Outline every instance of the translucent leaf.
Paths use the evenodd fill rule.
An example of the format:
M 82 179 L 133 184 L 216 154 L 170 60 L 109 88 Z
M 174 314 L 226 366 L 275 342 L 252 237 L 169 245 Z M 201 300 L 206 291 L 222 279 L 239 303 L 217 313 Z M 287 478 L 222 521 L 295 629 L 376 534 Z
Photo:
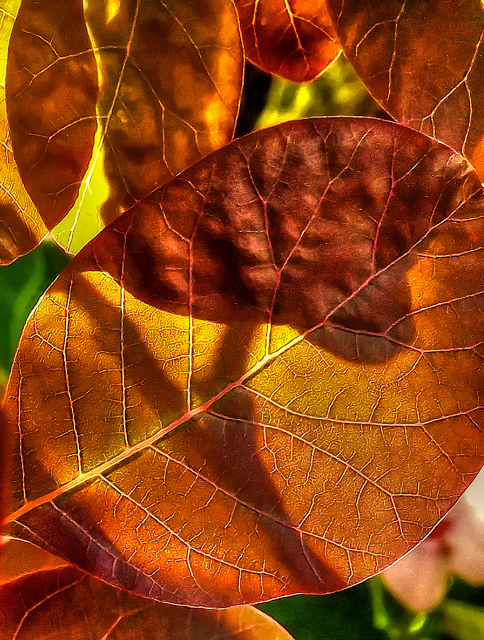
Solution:
M 328 0 L 327 4 L 344 51 L 374 96 L 392 116 L 402 123 L 434 136 L 466 155 L 476 168 L 482 179 L 484 175 L 484 52 L 483 46 L 484 26 L 484 7 L 481 0 L 458 2 L 417 0 L 411 3 L 400 0 Z
M 40 3 L 35 0 L 23 0 L 11 34 L 7 70 L 7 106 L 14 152 L 23 182 L 49 229 L 59 222 L 76 200 L 80 184 L 90 161 L 96 129 L 97 72 L 94 55 L 84 21 L 82 0 L 56 0 Z
M 296 82 L 303 82 L 312 80 L 322 72 L 340 53 L 340 47 L 326 7 L 326 0 L 235 0 L 240 19 L 244 43 L 247 57 L 251 62 L 267 72 L 275 74 Z
M 242 83 L 242 50 L 235 10 L 230 0 L 176 1 L 161 3 L 150 0 L 60 0 L 40 4 L 34 0 L 23 0 L 10 43 L 7 85 L 8 108 L 15 154 L 25 185 L 50 229 L 68 217 L 54 232 L 57 241 L 70 252 L 76 252 L 107 223 L 136 201 L 209 152 L 232 139 Z
M 3 1 L 0 10 L 0 152 L 1 156 L 0 165 L 0 265 L 8 264 L 19 256 L 29 252 L 45 235 L 47 231 L 21 180 L 17 166 L 13 156 L 9 126 L 7 120 L 5 98 L 5 80 L 8 42 L 18 8 L 20 4 L 20 0 Z
M 291 640 L 291 636 L 273 620 L 253 607 L 243 606 L 223 611 L 196 609 L 166 605 L 137 597 L 113 588 L 72 567 L 63 567 L 55 569 L 37 572 L 0 586 L 0 640 L 64 640 L 68 638 L 79 640 L 154 640 L 250 640 Z
M 62 566 L 65 566 L 65 562 L 49 553 L 30 543 L 4 536 L 1 548 L 2 554 L 0 557 L 0 585 L 10 582 L 26 574 L 41 570 L 50 569 Z
M 6 395 L 14 442 L 14 496 L 10 518 L 13 534 L 37 543 L 111 583 L 166 602 L 217 607 L 265 600 L 286 594 L 333 592 L 382 570 L 429 533 L 474 477 L 483 462 L 483 349 L 482 193 L 479 179 L 465 159 L 434 139 L 394 123 L 362 118 L 325 118 L 288 123 L 249 135 L 210 155 L 134 206 L 86 247 L 51 286 L 25 328 Z

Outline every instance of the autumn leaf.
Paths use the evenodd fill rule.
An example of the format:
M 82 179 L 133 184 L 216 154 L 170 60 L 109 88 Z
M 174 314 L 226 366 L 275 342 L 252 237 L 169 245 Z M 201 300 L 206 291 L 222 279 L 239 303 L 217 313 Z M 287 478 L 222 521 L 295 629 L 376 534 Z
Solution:
M 21 0 L 12 0 L 8 2 L 3 2 L 0 8 L 0 144 L 2 159 L 0 166 L 0 265 L 8 264 L 19 256 L 29 252 L 46 235 L 47 231 L 21 180 L 16 163 L 14 159 L 10 137 L 10 131 L 7 119 L 5 97 L 5 81 L 8 41 Z
M 3 552 L 2 537 L 4 525 L 4 519 L 8 502 L 7 492 L 10 487 L 9 476 L 10 469 L 7 463 L 8 459 L 7 450 L 7 427 L 4 412 L 1 404 L 0 407 L 0 559 Z M 0 397 L 3 398 L 4 388 L 2 384 L 0 384 Z
M 340 53 L 340 47 L 326 7 L 326 0 L 235 0 L 240 19 L 246 55 L 251 62 L 267 72 L 275 74 L 296 82 L 303 82 L 312 80 L 322 72 Z
M 23 0 L 10 37 L 6 94 L 13 149 L 23 182 L 49 229 L 59 222 L 76 200 L 80 183 L 89 164 L 96 130 L 97 71 L 94 55 L 84 20 L 81 0 L 72 0 L 66 5 L 65 0 L 39 3 L 34 0 Z
M 109 586 L 72 567 L 62 567 L 55 569 L 36 572 L 0 586 L 0 640 L 63 640 L 70 637 L 79 640 L 131 640 L 135 637 L 140 640 L 210 640 L 291 640 L 291 636 L 273 620 L 253 607 L 243 606 L 222 611 L 170 606 L 137 597 Z
M 382 570 L 426 535 L 469 484 L 483 463 L 482 405 L 483 355 L 482 189 L 477 176 L 465 159 L 438 141 L 394 123 L 362 118 L 324 118 L 289 123 L 251 134 L 215 152 L 137 204 L 103 232 L 62 272 L 26 324 L 4 402 L 14 438 L 11 534 L 36 543 L 114 585 L 166 602 L 219 607 L 260 601 L 288 594 L 333 592 Z
M 400 0 L 365 0 L 327 0 L 328 8 L 344 51 L 373 95 L 393 117 L 402 123 L 436 137 L 467 156 L 474 165 L 482 179 L 484 175 L 484 57 L 483 53 L 484 19 L 484 7 L 480 0 L 461 2 L 435 1 L 431 3 L 421 0 L 410 3 Z
M 0 557 L 0 585 L 11 582 L 26 574 L 42 570 L 51 569 L 66 565 L 66 562 L 55 556 L 32 544 L 21 540 L 10 538 L 4 535 L 1 547 L 2 553 Z
M 55 232 L 56 240 L 70 252 L 75 252 L 123 210 L 203 156 L 232 139 L 242 83 L 242 50 L 235 10 L 230 0 L 176 1 L 160 3 L 149 0 L 89 1 L 67 0 L 38 4 L 35 0 L 23 0 L 11 38 L 7 82 L 7 101 L 15 154 L 25 184 L 50 230 L 70 212 L 69 217 Z

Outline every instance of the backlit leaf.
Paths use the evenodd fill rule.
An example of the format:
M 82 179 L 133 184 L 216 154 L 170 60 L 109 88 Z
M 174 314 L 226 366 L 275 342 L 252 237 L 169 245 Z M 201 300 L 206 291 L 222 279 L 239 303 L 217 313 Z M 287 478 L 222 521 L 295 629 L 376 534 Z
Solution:
M 12 151 L 9 126 L 7 120 L 5 97 L 5 80 L 8 42 L 18 8 L 21 0 L 4 0 L 0 9 L 0 152 L 1 156 L 0 165 L 0 264 L 7 264 L 19 256 L 29 252 L 45 235 L 47 231 L 37 211 L 23 185 Z
M 10 469 L 7 465 L 8 456 L 7 455 L 7 426 L 3 409 L 1 404 L 0 406 L 0 558 L 3 552 L 3 546 L 1 543 L 2 533 L 3 535 L 4 518 L 6 511 L 6 505 L 8 504 L 7 493 L 7 487 L 9 487 L 9 473 Z M 4 390 L 4 386 L 0 383 L 0 397 L 3 398 Z
M 465 154 L 477 169 L 482 180 L 484 176 L 484 6 L 481 0 L 458 2 L 445 0 L 408 2 L 401 0 L 327 0 L 342 47 L 358 73 L 375 97 L 393 117 L 400 122 L 434 136 Z
M 41 570 L 52 569 L 61 566 L 65 566 L 65 562 L 60 559 L 32 544 L 18 539 L 12 539 L 5 535 L 1 546 L 2 554 L 0 557 L 0 585 L 10 582 L 17 578 L 26 574 Z
M 76 200 L 81 182 L 90 161 L 97 124 L 96 110 L 97 92 L 97 71 L 94 55 L 84 20 L 82 0 L 54 0 L 39 3 L 35 0 L 23 0 L 11 34 L 8 57 L 6 94 L 13 149 L 23 182 L 49 229 L 59 222 Z
M 228 0 L 171 0 L 162 3 L 155 0 L 119 0 L 113 3 L 88 0 L 85 4 L 87 21 L 95 44 L 99 49 L 99 63 L 102 80 L 99 112 L 105 121 L 106 169 L 108 179 L 113 187 L 112 199 L 105 206 L 104 217 L 110 220 L 119 215 L 121 205 L 127 207 L 208 153 L 230 141 L 234 130 L 242 82 L 242 52 L 236 14 L 232 3 Z
M 235 8 L 230 0 L 172 0 L 162 3 L 151 0 L 60 0 L 57 4 L 24 0 L 12 35 L 8 79 L 8 103 L 16 156 L 28 189 L 50 228 L 60 222 L 70 210 L 69 218 L 55 230 L 55 237 L 69 252 L 76 252 L 108 222 L 142 197 L 208 153 L 230 141 L 233 134 L 242 84 L 242 49 Z
M 64 567 L 53 570 L 39 571 L 0 586 L 0 640 L 63 640 L 70 638 L 77 640 L 179 640 L 291 640 L 291 636 L 273 620 L 253 607 L 245 606 L 219 611 L 170 606 L 137 597 L 109 586 L 72 567 Z
M 340 49 L 326 6 L 326 0 L 235 0 L 240 19 L 246 54 L 251 62 L 267 72 L 275 74 L 296 82 L 302 82 L 312 80 L 318 75 L 339 55 Z
M 483 335 L 482 190 L 476 174 L 462 156 L 428 136 L 393 123 L 363 118 L 324 118 L 283 124 L 242 138 L 206 158 L 139 203 L 98 236 L 59 276 L 31 317 L 24 332 L 5 397 L 15 441 L 12 533 L 41 545 L 107 581 L 155 599 L 206 606 L 225 606 L 303 592 L 331 592 L 380 571 L 424 537 L 474 478 L 483 461 Z

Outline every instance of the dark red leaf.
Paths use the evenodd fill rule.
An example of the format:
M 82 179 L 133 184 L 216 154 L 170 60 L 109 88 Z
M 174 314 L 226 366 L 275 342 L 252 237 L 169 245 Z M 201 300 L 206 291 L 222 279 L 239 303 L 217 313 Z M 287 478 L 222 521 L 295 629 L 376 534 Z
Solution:
M 469 0 L 462 2 L 443 0 L 405 2 L 401 0 L 328 0 L 327 4 L 345 53 L 374 96 L 392 116 L 402 123 L 434 136 L 466 155 L 476 168 L 482 180 L 484 176 L 484 8 L 481 0 Z
M 251 62 L 267 72 L 275 74 L 296 82 L 310 81 L 320 74 L 340 53 L 340 47 L 326 7 L 326 0 L 235 0 L 240 19 L 246 54 Z

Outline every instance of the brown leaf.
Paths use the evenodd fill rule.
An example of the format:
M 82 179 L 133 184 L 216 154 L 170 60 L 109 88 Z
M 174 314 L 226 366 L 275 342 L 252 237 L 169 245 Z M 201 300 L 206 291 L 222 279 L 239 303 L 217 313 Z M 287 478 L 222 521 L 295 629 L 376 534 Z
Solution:
M 7 454 L 7 426 L 2 405 L 0 405 L 0 558 L 3 552 L 1 540 L 4 527 L 4 519 L 6 511 L 6 507 L 9 501 L 7 497 L 9 485 L 9 476 L 10 468 L 7 464 L 8 457 Z M 3 397 L 4 390 L 3 385 L 0 385 L 0 397 Z
M 68 638 L 80 640 L 177 640 L 291 640 L 292 636 L 268 616 L 248 605 L 220 611 L 170 606 L 137 597 L 109 586 L 72 567 L 63 567 L 58 569 L 36 572 L 0 586 L 0 640 L 64 640 Z
M 29 573 L 40 570 L 51 569 L 61 566 L 65 566 L 65 562 L 40 548 L 30 543 L 23 541 L 9 538 L 5 536 L 1 548 L 2 553 L 0 557 L 0 585 L 4 584 Z
M 244 43 L 247 57 L 251 62 L 267 72 L 275 74 L 296 82 L 303 82 L 312 80 L 322 72 L 339 54 L 341 50 L 326 6 L 326 0 L 235 0 L 240 19 Z
M 57 240 L 71 252 L 79 250 L 80 239 L 75 227 L 89 224 L 90 237 L 129 206 L 194 162 L 232 139 L 242 84 L 243 54 L 235 8 L 230 0 L 172 0 L 162 3 L 151 0 L 98 1 L 64 0 L 40 4 L 33 0 L 24 0 L 12 35 L 8 72 L 8 103 L 15 153 L 26 185 L 50 229 L 73 208 L 67 230 L 64 226 L 56 234 Z M 106 179 L 110 191 L 101 209 L 101 220 L 91 220 L 93 206 L 84 207 L 95 191 L 103 190 Z
M 23 0 L 10 39 L 6 88 L 7 106 L 14 152 L 23 182 L 49 229 L 59 222 L 76 200 L 81 182 L 90 161 L 96 129 L 97 71 L 94 55 L 84 20 L 82 0 L 54 0 L 39 3 L 35 0 Z
M 483 462 L 483 351 L 482 190 L 476 174 L 461 156 L 427 136 L 393 123 L 361 118 L 325 118 L 288 123 L 247 136 L 204 159 L 135 206 L 96 238 L 68 267 L 50 289 L 26 326 L 8 387 L 6 404 L 16 443 L 12 532 L 51 550 L 108 582 L 166 602 L 223 607 L 296 593 L 334 591 L 382 570 L 426 535 L 472 480 Z
M 2 159 L 0 165 L 0 264 L 5 265 L 34 248 L 47 233 L 46 229 L 22 182 L 12 151 L 9 126 L 7 120 L 5 100 L 5 79 L 8 41 L 14 22 L 14 15 L 20 5 L 20 1 L 12 2 L 8 8 L 0 8 L 0 147 Z
M 476 168 L 481 178 L 484 177 L 484 71 L 484 8 L 481 0 L 470 0 L 466 2 L 450 2 L 446 0 L 405 2 L 401 0 L 349 0 L 326 0 L 344 51 L 373 95 L 393 117 L 402 123 L 434 136 L 466 155 Z
M 242 51 L 236 15 L 232 2 L 224 0 L 171 0 L 162 3 L 151 0 L 122 0 L 109 6 L 96 0 L 86 2 L 86 18 L 99 54 L 102 81 L 99 111 L 104 123 L 104 141 L 106 145 L 106 170 L 113 192 L 102 213 L 109 222 L 123 210 L 208 153 L 232 140 L 242 84 Z M 110 14 L 112 5 L 118 10 Z

